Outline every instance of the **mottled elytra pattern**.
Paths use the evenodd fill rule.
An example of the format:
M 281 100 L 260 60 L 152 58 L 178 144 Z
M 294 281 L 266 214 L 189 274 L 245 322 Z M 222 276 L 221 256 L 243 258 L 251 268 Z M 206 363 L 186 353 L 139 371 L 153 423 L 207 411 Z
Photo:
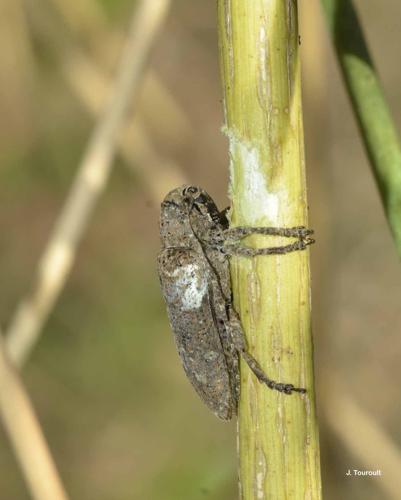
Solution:
M 312 231 L 304 227 L 282 228 L 266 227 L 262 228 L 244 227 L 229 228 L 225 212 L 220 212 L 211 197 L 203 189 L 193 186 L 182 186 L 171 191 L 165 198 L 161 206 L 160 230 L 162 246 L 158 259 L 158 269 L 162 290 L 167 306 L 170 323 L 174 334 L 177 348 L 185 371 L 194 388 L 205 403 L 220 419 L 229 420 L 237 411 L 239 396 L 239 355 L 241 355 L 258 379 L 270 388 L 288 394 L 295 392 L 305 393 L 305 389 L 297 388 L 290 384 L 276 382 L 267 377 L 257 361 L 248 352 L 244 335 L 238 315 L 232 306 L 231 286 L 228 260 L 231 255 L 250 257 L 260 255 L 281 254 L 304 249 L 314 241 L 310 237 Z M 298 239 L 286 246 L 255 249 L 240 245 L 240 240 L 251 234 L 274 235 Z

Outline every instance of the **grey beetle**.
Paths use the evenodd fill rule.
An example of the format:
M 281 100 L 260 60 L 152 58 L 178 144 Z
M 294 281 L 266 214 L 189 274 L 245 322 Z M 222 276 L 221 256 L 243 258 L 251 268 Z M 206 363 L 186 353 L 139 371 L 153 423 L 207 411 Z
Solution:
M 175 338 L 177 349 L 187 376 L 203 401 L 220 419 L 229 420 L 236 413 L 239 399 L 239 355 L 241 355 L 258 379 L 272 389 L 288 394 L 295 392 L 305 393 L 305 389 L 295 387 L 291 384 L 276 382 L 268 378 L 258 363 L 248 351 L 239 317 L 233 306 L 229 268 L 229 257 L 234 255 L 248 257 L 260 255 L 281 254 L 304 249 L 314 241 L 310 237 L 313 231 L 304 227 L 281 228 L 267 227 L 258 228 L 248 227 L 229 228 L 226 212 L 220 212 L 212 199 L 203 189 L 193 186 L 182 186 L 170 192 L 161 204 L 160 229 L 162 248 L 158 258 L 158 269 L 163 295 L 167 305 L 169 319 Z M 285 246 L 255 249 L 240 245 L 240 240 L 251 234 L 274 235 L 297 238 L 296 242 Z

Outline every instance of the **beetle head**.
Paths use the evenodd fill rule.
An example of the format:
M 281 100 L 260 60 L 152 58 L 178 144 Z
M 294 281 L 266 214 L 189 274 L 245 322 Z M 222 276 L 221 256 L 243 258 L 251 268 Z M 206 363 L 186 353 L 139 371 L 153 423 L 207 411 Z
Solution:
M 162 203 L 161 208 L 161 234 L 164 239 L 168 238 L 171 245 L 172 238 L 176 240 L 175 245 L 185 244 L 187 238 L 193 237 L 193 230 L 198 229 L 200 225 L 205 229 L 214 225 L 222 222 L 220 214 L 213 200 L 206 191 L 199 187 L 188 185 L 184 185 L 173 190 L 168 193 Z

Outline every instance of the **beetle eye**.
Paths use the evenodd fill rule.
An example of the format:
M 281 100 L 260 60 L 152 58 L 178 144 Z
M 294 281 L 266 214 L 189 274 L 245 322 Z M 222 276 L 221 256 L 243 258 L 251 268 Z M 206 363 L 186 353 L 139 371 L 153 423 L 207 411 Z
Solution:
M 183 192 L 184 197 L 185 196 L 188 195 L 192 195 L 190 196 L 194 198 L 198 197 L 194 195 L 200 195 L 200 191 L 197 187 L 193 186 L 188 186 L 190 187 L 185 188 Z

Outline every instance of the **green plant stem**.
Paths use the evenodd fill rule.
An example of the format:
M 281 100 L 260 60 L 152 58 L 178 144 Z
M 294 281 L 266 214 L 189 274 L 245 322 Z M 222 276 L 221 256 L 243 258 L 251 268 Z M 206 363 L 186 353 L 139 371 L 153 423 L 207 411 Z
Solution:
M 357 14 L 351 0 L 322 0 L 329 27 L 332 34 L 338 58 L 344 79 L 361 132 L 364 143 L 381 196 L 385 211 L 399 255 L 401 256 L 401 149 L 398 135 L 387 104 L 371 57 L 364 36 Z
M 321 497 L 318 430 L 315 410 L 310 312 L 309 250 L 285 255 L 232 259 L 232 276 L 235 305 L 240 314 L 250 352 L 259 360 L 266 373 L 276 380 L 307 388 L 307 393 L 287 395 L 273 391 L 258 382 L 245 363 L 241 362 L 241 397 L 239 411 L 239 450 L 241 499 L 288 499 L 309 498 L 317 500 Z M 298 45 L 297 5 L 295 0 L 218 0 L 218 16 L 222 77 L 224 90 L 225 132 L 229 139 L 231 167 L 232 226 L 284 226 L 307 225 L 307 207 L 304 162 L 300 72 Z M 284 238 L 253 236 L 245 240 L 248 246 L 273 246 L 289 243 Z

